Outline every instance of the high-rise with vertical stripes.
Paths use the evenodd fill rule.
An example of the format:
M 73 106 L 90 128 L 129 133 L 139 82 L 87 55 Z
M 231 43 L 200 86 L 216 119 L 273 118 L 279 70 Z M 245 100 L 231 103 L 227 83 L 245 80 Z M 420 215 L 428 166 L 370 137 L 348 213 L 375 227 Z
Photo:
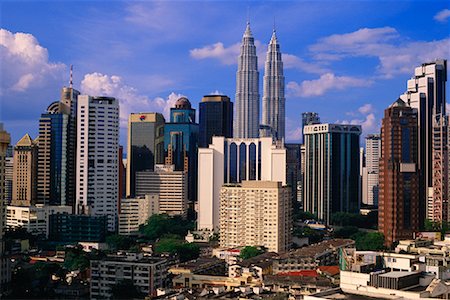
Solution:
M 264 79 L 263 86 L 262 117 L 262 124 L 269 127 L 274 139 L 279 140 L 284 140 L 285 136 L 285 79 L 283 73 L 283 66 L 282 57 L 276 35 L 276 31 L 274 30 L 269 44 L 266 58 Z
M 250 27 L 250 23 L 247 23 L 247 26 L 243 36 L 240 55 L 238 61 L 238 69 L 236 79 L 236 91 L 234 127 L 234 138 L 257 138 L 259 134 L 259 73 L 257 63 L 257 58 L 256 49 L 253 36 Z

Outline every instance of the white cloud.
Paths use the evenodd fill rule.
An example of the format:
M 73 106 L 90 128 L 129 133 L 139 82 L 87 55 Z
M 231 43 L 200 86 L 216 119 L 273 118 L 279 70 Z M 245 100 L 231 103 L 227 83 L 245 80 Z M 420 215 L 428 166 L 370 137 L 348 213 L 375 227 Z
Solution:
M 319 79 L 311 80 L 305 80 L 299 84 L 292 81 L 287 84 L 288 93 L 293 96 L 302 97 L 306 97 L 319 96 L 325 94 L 327 91 L 335 89 L 339 90 L 343 90 L 349 87 L 359 87 L 370 86 L 373 82 L 366 80 L 353 77 L 345 76 L 336 76 L 332 73 L 327 73 L 322 75 L 321 75 Z
M 287 69 L 291 68 L 294 69 L 298 69 L 309 73 L 318 74 L 322 74 L 328 72 L 329 72 L 329 70 L 318 65 L 314 63 L 310 63 L 296 56 L 291 54 L 283 53 L 282 56 L 283 63 L 285 68 Z
M 236 43 L 228 47 L 224 47 L 224 44 L 221 42 L 217 42 L 217 43 L 210 45 L 205 46 L 201 48 L 197 48 L 190 50 L 190 54 L 192 58 L 199 60 L 209 58 L 214 58 L 219 60 L 222 64 L 229 65 L 236 64 L 240 51 L 240 43 Z
M 62 80 L 65 68 L 65 64 L 50 62 L 47 49 L 41 46 L 37 40 L 33 35 L 24 33 L 13 33 L 4 29 L 0 29 L 0 72 L 1 76 L 0 85 L 0 96 L 7 92 L 24 92 L 31 88 L 44 86 L 53 80 Z
M 293 142 L 300 142 L 302 138 L 302 127 L 298 125 L 300 124 L 300 120 L 296 121 L 295 121 L 289 117 L 286 117 L 286 141 Z
M 365 104 L 357 109 L 361 117 L 350 120 L 339 120 L 335 123 L 346 124 L 350 124 L 361 125 L 364 137 L 368 134 L 377 133 L 380 131 L 380 120 L 377 119 L 374 113 L 374 107 L 370 104 Z M 354 112 L 350 115 L 357 115 L 358 113 Z
M 416 65 L 439 58 L 446 58 L 450 56 L 450 38 L 440 40 L 428 41 L 411 41 L 404 37 L 400 36 L 396 29 L 389 27 L 381 28 L 363 28 L 351 33 L 341 34 L 335 34 L 321 39 L 309 48 L 317 60 L 334 60 L 355 57 L 377 57 L 379 61 L 377 69 L 382 77 L 390 78 L 397 74 L 410 74 Z
M 358 108 L 358 111 L 362 114 L 368 114 L 374 111 L 373 105 L 371 104 L 366 104 Z
M 450 17 L 450 9 L 444 9 L 440 11 L 434 16 L 434 20 L 439 21 L 437 22 L 442 22 L 442 23 L 447 21 Z
M 167 121 L 169 119 L 170 109 L 181 95 L 172 92 L 167 98 L 157 97 L 151 100 L 149 97 L 142 95 L 134 88 L 124 83 L 121 77 L 114 75 L 110 76 L 99 73 L 91 73 L 85 75 L 81 83 L 81 91 L 86 94 L 100 96 L 111 96 L 119 99 L 120 103 L 120 117 L 122 126 L 126 126 L 129 114 L 133 112 L 158 112 L 163 113 Z

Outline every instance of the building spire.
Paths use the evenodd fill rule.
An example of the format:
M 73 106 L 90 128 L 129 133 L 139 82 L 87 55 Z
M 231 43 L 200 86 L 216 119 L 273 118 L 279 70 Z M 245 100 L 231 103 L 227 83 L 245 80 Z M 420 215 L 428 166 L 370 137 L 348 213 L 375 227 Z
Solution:
M 73 88 L 73 65 L 71 65 L 70 68 L 70 76 L 69 87 L 72 88 Z

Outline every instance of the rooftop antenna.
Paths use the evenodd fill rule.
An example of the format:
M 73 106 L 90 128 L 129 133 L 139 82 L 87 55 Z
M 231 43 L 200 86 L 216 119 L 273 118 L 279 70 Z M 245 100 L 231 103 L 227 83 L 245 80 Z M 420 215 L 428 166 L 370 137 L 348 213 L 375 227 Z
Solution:
M 250 14 L 249 11 L 249 6 L 247 6 L 247 24 L 250 24 L 249 15 Z
M 276 30 L 276 27 L 275 16 L 273 18 L 273 32 L 277 31 Z
M 73 65 L 71 65 L 70 68 L 70 76 L 69 87 L 72 88 L 73 88 Z

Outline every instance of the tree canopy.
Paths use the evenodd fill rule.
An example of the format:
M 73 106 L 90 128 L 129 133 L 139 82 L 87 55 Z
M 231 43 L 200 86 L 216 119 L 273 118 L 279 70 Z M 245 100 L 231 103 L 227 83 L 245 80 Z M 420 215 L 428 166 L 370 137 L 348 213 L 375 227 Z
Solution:
M 264 250 L 260 248 L 253 246 L 245 246 L 240 252 L 240 257 L 245 260 L 259 255 L 265 252 L 264 251 Z
M 174 234 L 183 237 L 186 235 L 189 230 L 195 230 L 195 223 L 184 219 L 179 216 L 175 216 L 171 217 L 166 214 L 157 214 L 151 216 L 145 224 L 140 227 L 140 233 L 150 240 L 154 241 L 168 234 Z

